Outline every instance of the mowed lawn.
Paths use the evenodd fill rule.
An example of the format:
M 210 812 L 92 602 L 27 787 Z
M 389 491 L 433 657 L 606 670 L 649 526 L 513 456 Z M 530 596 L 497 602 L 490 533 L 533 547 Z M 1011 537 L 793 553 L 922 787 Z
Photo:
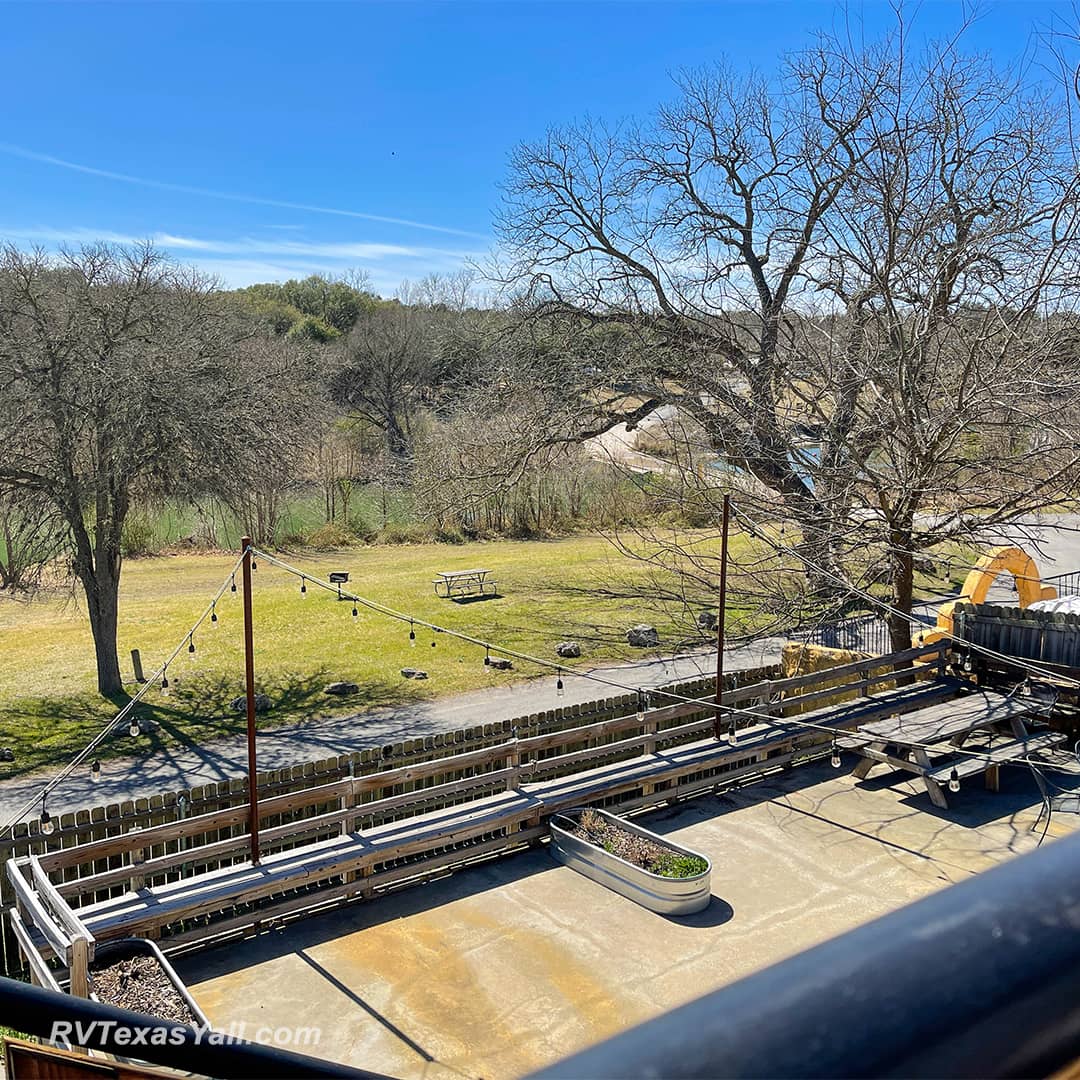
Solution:
M 587 536 L 561 540 L 353 548 L 334 554 L 292 554 L 281 557 L 317 577 L 347 569 L 355 593 L 477 637 L 554 660 L 557 642 L 571 637 L 583 645 L 582 666 L 599 660 L 643 655 L 625 645 L 625 628 L 644 620 L 658 626 L 663 652 L 676 646 L 682 634 L 655 604 L 624 594 L 656 577 L 655 567 L 625 556 L 603 537 Z M 363 609 L 354 620 L 351 605 L 309 584 L 304 596 L 295 577 L 261 560 L 254 576 L 255 663 L 257 683 L 276 703 L 265 723 L 276 725 L 489 686 L 542 673 L 537 667 L 515 662 L 515 671 L 503 674 L 483 665 L 484 649 L 418 628 L 416 648 L 410 647 L 407 625 Z M 0 765 L 0 778 L 69 758 L 117 709 L 96 694 L 92 643 L 83 601 L 77 592 L 66 599 L 0 602 L 0 745 L 15 749 L 16 763 Z M 164 746 L 196 742 L 242 730 L 242 720 L 228 705 L 243 687 L 242 614 L 239 595 L 226 590 L 217 606 L 218 623 L 207 622 L 195 636 L 195 654 L 184 649 L 169 669 L 169 694 L 155 689 L 138 709 L 160 725 L 153 739 Z M 186 554 L 127 561 L 123 570 L 119 648 L 124 678 L 131 678 L 130 649 L 138 648 L 149 675 L 186 633 L 230 571 L 234 561 L 229 555 Z M 435 597 L 431 581 L 436 571 L 488 567 L 499 583 L 499 599 L 460 604 Z M 360 693 L 344 700 L 325 696 L 322 686 L 336 679 L 359 683 Z M 101 757 L 133 752 L 125 727 L 102 746 Z M 428 681 L 405 680 L 399 672 L 408 665 L 428 671 Z

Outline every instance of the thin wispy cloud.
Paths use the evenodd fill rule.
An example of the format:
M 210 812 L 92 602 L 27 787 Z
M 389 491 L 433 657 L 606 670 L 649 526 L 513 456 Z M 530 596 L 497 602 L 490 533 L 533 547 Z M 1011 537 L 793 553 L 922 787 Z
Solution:
M 352 241 L 325 242 L 251 236 L 222 239 L 180 235 L 162 231 L 140 236 L 115 230 L 80 227 L 22 226 L 6 227 L 0 223 L 0 242 L 28 243 L 49 248 L 76 247 L 100 242 L 128 246 L 149 242 L 184 263 L 190 263 L 221 280 L 223 284 L 236 287 L 316 273 L 334 276 L 357 266 L 367 272 L 374 287 L 384 294 L 391 294 L 405 280 L 421 277 L 428 273 L 453 271 L 478 258 L 477 252 L 428 246 Z
M 0 153 L 118 182 L 162 190 L 239 203 L 357 219 L 476 239 L 487 239 L 483 234 L 461 229 L 402 218 L 339 208 L 267 198 L 255 195 L 226 192 L 131 175 L 71 161 L 12 144 L 0 143 Z

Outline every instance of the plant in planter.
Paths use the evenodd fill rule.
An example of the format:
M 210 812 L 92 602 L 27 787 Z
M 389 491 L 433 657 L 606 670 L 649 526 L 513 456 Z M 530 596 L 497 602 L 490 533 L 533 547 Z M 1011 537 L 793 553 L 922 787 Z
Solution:
M 576 808 L 552 817 L 552 855 L 569 867 L 656 912 L 666 914 L 687 914 L 704 909 L 711 900 L 711 864 L 707 858 L 607 812 L 589 808 Z

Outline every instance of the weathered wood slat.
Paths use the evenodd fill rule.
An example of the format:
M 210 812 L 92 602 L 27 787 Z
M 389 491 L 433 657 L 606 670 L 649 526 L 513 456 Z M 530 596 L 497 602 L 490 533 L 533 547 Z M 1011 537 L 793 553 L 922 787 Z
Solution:
M 7 876 L 13 887 L 17 901 L 26 912 L 33 927 L 39 931 L 55 954 L 66 964 L 70 963 L 71 955 L 71 940 L 59 923 L 48 910 L 37 893 L 23 875 L 22 868 L 27 863 L 9 859 L 7 866 Z
M 8 920 L 18 942 L 21 953 L 25 958 L 37 985 L 60 992 L 61 988 L 52 970 L 42 956 L 39 941 L 35 941 L 16 908 L 12 908 L 7 911 Z
M 972 730 L 1013 719 L 1030 716 L 1039 711 L 1039 703 L 983 691 L 950 701 L 947 705 L 922 709 L 916 717 L 867 723 L 860 726 L 860 734 L 880 741 L 910 743 L 933 743 L 948 739 Z
M 949 780 L 954 768 L 961 779 L 978 775 L 1002 763 L 1018 760 L 1038 751 L 1054 748 L 1065 743 L 1067 738 L 1063 733 L 1050 732 L 1037 734 L 1021 740 L 1013 740 L 984 749 L 974 750 L 925 773 L 931 779 L 943 784 Z
M 798 676 L 749 684 L 723 691 L 722 700 L 723 705 L 737 705 L 745 701 L 789 694 L 793 690 L 822 683 L 836 684 L 836 681 L 886 667 L 891 668 L 920 660 L 928 662 L 938 657 L 949 648 L 948 642 L 939 642 L 882 657 L 875 657 Z M 660 721 L 681 716 L 703 708 L 712 709 L 715 698 L 704 698 L 691 703 L 682 703 L 651 710 L 650 715 Z M 842 683 L 825 688 L 836 695 L 858 689 L 858 683 L 850 684 Z M 902 667 L 899 671 L 884 672 L 878 682 L 912 670 Z M 795 700 L 784 703 L 796 704 Z
M 276 844 L 344 824 L 351 825 L 357 819 L 487 786 L 505 781 L 515 770 L 507 769 L 493 771 L 468 778 L 344 808 L 261 830 L 260 844 L 266 852 Z M 250 846 L 248 834 L 244 834 L 147 860 L 139 866 L 142 877 L 151 878 L 190 863 L 209 862 L 246 852 Z M 65 882 L 58 887 L 60 894 L 66 898 L 84 895 L 92 891 L 125 883 L 131 876 L 130 868 L 124 866 Z
M 34 888 L 39 896 L 45 901 L 46 906 L 68 936 L 73 939 L 82 939 L 85 943 L 88 959 L 92 960 L 94 952 L 94 940 L 92 934 L 66 902 L 40 865 L 38 857 L 31 855 L 29 860 Z

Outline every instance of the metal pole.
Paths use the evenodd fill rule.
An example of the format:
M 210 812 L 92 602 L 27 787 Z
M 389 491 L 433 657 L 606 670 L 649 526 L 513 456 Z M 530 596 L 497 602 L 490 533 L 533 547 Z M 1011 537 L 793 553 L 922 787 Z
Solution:
M 730 512 L 730 495 L 725 493 L 723 497 L 722 514 L 722 526 L 718 613 L 716 679 L 715 702 L 718 707 L 722 704 L 724 661 L 728 544 Z M 714 719 L 714 735 L 718 741 L 723 738 L 721 709 L 717 707 Z
M 245 536 L 241 539 L 245 662 L 248 771 L 249 824 L 251 861 L 254 866 L 260 863 L 258 799 L 256 757 L 255 700 L 251 569 L 252 560 L 251 537 Z

